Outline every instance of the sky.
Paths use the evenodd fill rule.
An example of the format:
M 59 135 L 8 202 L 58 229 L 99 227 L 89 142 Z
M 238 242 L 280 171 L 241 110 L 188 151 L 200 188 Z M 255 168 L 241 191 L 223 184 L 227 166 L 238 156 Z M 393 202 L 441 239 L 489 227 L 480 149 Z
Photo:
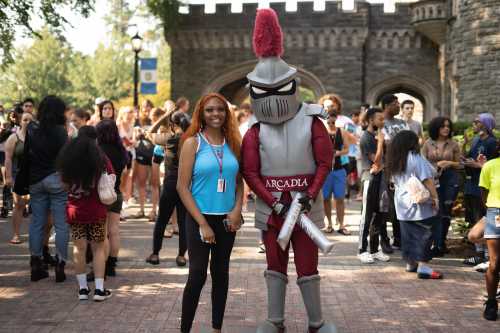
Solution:
M 63 10 L 63 14 L 73 26 L 66 26 L 65 36 L 74 49 L 88 55 L 93 54 L 100 42 L 107 43 L 108 30 L 103 20 L 108 8 L 108 0 L 96 0 L 96 4 L 95 11 L 88 18 L 84 18 L 73 13 L 69 10 Z M 210 5 L 216 3 L 239 3 L 246 2 L 254 3 L 259 1 L 253 0 L 188 0 L 187 2 L 199 4 L 200 3 L 208 4 L 207 9 L 210 10 Z M 132 36 L 137 32 L 146 31 L 151 23 L 142 19 L 136 18 L 133 23 L 137 24 L 137 28 L 130 27 L 130 35 Z M 384 3 L 385 10 L 389 12 L 394 10 L 394 6 L 395 0 L 368 0 L 368 2 L 375 3 Z M 343 0 L 343 8 L 348 9 L 353 9 L 354 0 Z M 16 41 L 16 45 L 25 45 L 30 43 L 30 39 L 18 37 Z M 261 0 L 260 2 L 264 4 L 271 2 L 284 2 L 284 0 Z M 128 2 L 133 6 L 144 0 L 129 0 Z M 397 0 L 399 2 L 413 2 L 416 0 Z M 304 1 L 314 1 L 318 3 L 323 2 L 316 0 L 301 0 Z M 293 4 L 294 0 L 288 0 L 288 5 Z

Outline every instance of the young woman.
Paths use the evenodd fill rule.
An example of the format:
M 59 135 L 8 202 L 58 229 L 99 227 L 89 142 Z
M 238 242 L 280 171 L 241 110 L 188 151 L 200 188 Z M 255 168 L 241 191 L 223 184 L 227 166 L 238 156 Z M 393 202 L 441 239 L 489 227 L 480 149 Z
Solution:
M 82 127 L 83 126 L 87 125 L 87 123 L 90 119 L 90 113 L 83 109 L 78 108 L 76 109 L 75 109 L 71 116 L 71 122 L 76 129 L 78 129 Z
M 4 218 L 8 218 L 8 213 L 13 207 L 13 202 L 12 187 L 5 184 L 6 175 L 5 160 L 5 144 L 8 138 L 14 133 L 18 130 L 19 120 L 19 116 L 17 112 L 12 110 L 7 113 L 7 119 L 1 124 L 0 137 L 0 165 L 2 177 L 4 184 L 2 191 L 2 208 L 0 212 L 0 217 Z M 20 106 L 16 106 L 16 110 L 20 108 Z
M 95 276 L 95 282 L 94 301 L 103 301 L 111 296 L 111 291 L 104 289 L 104 281 L 106 254 L 106 223 L 107 207 L 100 202 L 97 187 L 98 182 L 103 172 L 114 173 L 110 162 L 98 147 L 96 141 L 85 136 L 79 136 L 68 143 L 60 152 L 57 163 L 62 181 L 69 190 L 68 203 L 66 210 L 68 222 L 71 226 L 71 231 L 74 244 L 74 263 L 76 276 L 79 286 L 79 300 L 87 300 L 90 292 L 85 271 L 85 257 L 87 245 L 91 245 L 93 256 L 93 268 Z
M 180 111 L 173 112 L 175 113 L 166 114 L 161 118 L 152 126 L 151 131 L 154 132 L 161 123 L 166 120 L 169 128 L 169 132 L 160 134 L 150 134 L 154 143 L 166 149 L 166 177 L 163 184 L 163 188 L 160 200 L 159 213 L 155 226 L 153 234 L 153 252 L 145 261 L 151 264 L 155 265 L 159 264 L 159 251 L 161 250 L 163 237 L 165 233 L 166 226 L 173 213 L 174 209 L 177 209 L 177 222 L 179 226 L 179 238 L 178 255 L 176 259 L 176 264 L 181 267 L 186 265 L 185 253 L 187 249 L 186 243 L 185 226 L 185 207 L 180 199 L 176 188 L 177 184 L 179 159 L 179 142 L 182 135 L 189 126 L 189 121 L 186 115 Z
M 151 124 L 150 114 L 154 106 L 151 101 L 146 100 L 142 103 L 142 107 L 139 113 L 138 121 L 134 129 L 135 153 L 135 159 L 133 165 L 133 177 L 137 186 L 139 197 L 139 212 L 132 217 L 136 218 L 145 218 L 145 214 L 146 188 L 148 177 L 151 171 L 154 146 L 146 136 L 146 132 L 150 128 Z
M 21 128 L 15 133 L 8 138 L 5 144 L 5 164 L 6 172 L 5 185 L 11 187 L 13 186 L 18 169 L 24 153 L 24 143 L 27 126 L 33 119 L 32 113 L 23 113 L 21 117 Z M 16 194 L 14 190 L 13 198 L 14 196 L 14 208 L 12 216 L 13 233 L 13 237 L 10 241 L 11 244 L 18 244 L 22 243 L 19 237 L 19 231 L 23 218 L 23 214 L 27 201 L 26 196 Z
M 120 189 L 123 194 L 124 203 L 123 204 L 124 207 L 128 206 L 129 201 L 132 197 L 132 163 L 135 157 L 135 149 L 134 147 L 135 143 L 133 139 L 133 131 L 135 120 L 135 113 L 131 107 L 121 107 L 117 119 L 117 124 L 122 142 L 128 154 L 128 163 L 125 170 L 123 171 L 121 179 L 121 187 Z
M 108 212 L 106 221 L 109 244 L 109 251 L 106 263 L 106 276 L 116 276 L 115 268 L 120 247 L 120 233 L 119 226 L 123 200 L 123 196 L 120 190 L 120 183 L 121 175 L 127 164 L 128 160 L 128 154 L 123 146 L 122 141 L 119 135 L 118 129 L 113 119 L 102 120 L 96 127 L 97 135 L 97 141 L 100 148 L 111 162 L 116 176 L 115 190 L 117 194 L 117 199 L 115 203 L 107 207 Z
M 435 171 L 431 164 L 419 154 L 419 138 L 413 131 L 403 130 L 392 139 L 399 144 L 390 145 L 386 157 L 386 169 L 395 186 L 394 200 L 397 217 L 400 222 L 401 229 L 402 257 L 407 261 L 407 272 L 417 272 L 418 278 L 427 279 L 442 279 L 442 274 L 427 266 L 426 262 L 431 259 L 432 230 L 435 226 L 439 207 L 439 200 L 434 181 Z M 407 186 L 408 181 L 414 176 L 426 187 L 430 194 L 429 200 L 421 203 L 412 203 L 411 196 L 411 190 Z
M 99 115 L 99 119 L 102 120 L 108 119 L 115 120 L 115 110 L 114 105 L 111 100 L 106 100 L 104 101 L 98 105 Z
M 153 153 L 150 182 L 151 188 L 151 197 L 152 209 L 148 217 L 150 222 L 156 221 L 156 218 L 160 193 L 160 166 L 163 160 L 163 148 L 155 144 Z M 165 114 L 165 111 L 160 108 L 156 108 L 152 110 L 151 119 L 154 124 Z M 160 132 L 165 129 L 162 122 L 159 127 L 154 130 Z
M 63 282 L 66 277 L 64 271 L 65 263 L 67 259 L 68 239 L 68 227 L 66 221 L 66 214 L 67 194 L 56 168 L 56 159 L 59 152 L 67 140 L 67 132 L 65 128 L 66 121 L 65 116 L 66 105 L 61 99 L 55 96 L 49 95 L 42 100 L 38 109 L 38 122 L 31 122 L 27 127 L 23 168 L 27 167 L 29 171 L 28 177 L 29 191 L 32 210 L 32 218 L 29 230 L 29 238 L 31 257 L 31 281 L 37 281 L 49 276 L 41 258 L 43 251 L 44 229 L 48 223 L 49 209 L 51 214 L 56 234 L 55 238 L 57 254 L 57 263 L 55 267 L 56 282 Z
M 198 101 L 193 116 L 191 125 L 184 135 L 180 157 L 177 188 L 179 195 L 187 210 L 186 227 L 188 250 L 190 261 L 188 279 L 184 290 L 182 306 L 181 332 L 190 332 L 201 292 L 206 279 L 210 253 L 210 271 L 212 279 L 212 325 L 214 332 L 221 332 L 227 296 L 229 275 L 229 263 L 236 232 L 241 226 L 242 182 L 239 172 L 240 136 L 236 122 L 229 110 L 227 101 L 219 94 L 213 93 L 204 96 Z
M 486 273 L 486 287 L 488 295 L 483 315 L 486 320 L 496 320 L 498 315 L 498 303 L 496 299 L 498 284 L 499 286 L 500 262 L 500 158 L 498 157 L 485 163 L 481 171 L 479 185 L 482 191 L 483 200 L 487 208 L 485 229 L 484 230 L 484 237 L 486 241 L 489 253 L 490 260 L 489 267 Z M 499 150 L 500 146 L 497 141 L 497 157 L 499 154 Z M 486 156 L 482 156 L 484 160 Z
M 443 256 L 445 252 L 446 246 L 445 242 L 449 229 L 451 221 L 451 211 L 458 194 L 459 188 L 459 176 L 456 170 L 461 168 L 460 161 L 461 153 L 459 145 L 452 137 L 453 128 L 451 120 L 446 117 L 435 117 L 429 124 L 429 134 L 430 138 L 425 142 L 422 148 L 422 155 L 430 162 L 431 162 L 438 172 L 439 180 L 439 188 L 437 189 L 440 205 L 439 209 L 440 220 L 436 225 L 436 230 L 434 238 L 433 256 Z

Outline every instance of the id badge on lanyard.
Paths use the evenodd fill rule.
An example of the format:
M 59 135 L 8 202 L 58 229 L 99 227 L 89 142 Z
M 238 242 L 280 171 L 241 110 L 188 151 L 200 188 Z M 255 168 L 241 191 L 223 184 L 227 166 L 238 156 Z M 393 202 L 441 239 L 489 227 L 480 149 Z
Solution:
M 216 151 L 212 145 L 210 144 L 211 149 L 213 154 L 216 159 L 219 166 L 219 177 L 217 181 L 217 193 L 224 193 L 226 190 L 226 182 L 224 178 L 223 177 L 223 152 L 224 146 L 222 146 L 222 151 L 221 149 L 220 153 Z

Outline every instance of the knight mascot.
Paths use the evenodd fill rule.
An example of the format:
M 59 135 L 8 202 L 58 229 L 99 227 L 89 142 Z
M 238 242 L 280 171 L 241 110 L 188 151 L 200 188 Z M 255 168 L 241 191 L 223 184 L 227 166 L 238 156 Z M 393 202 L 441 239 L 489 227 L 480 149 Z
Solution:
M 328 116 L 321 106 L 301 103 L 298 98 L 299 92 L 297 70 L 281 59 L 283 52 L 283 37 L 276 13 L 271 9 L 261 9 L 257 11 L 253 39 L 254 51 L 259 60 L 255 68 L 248 76 L 252 109 L 254 114 L 250 121 L 250 128 L 243 139 L 242 148 L 242 172 L 247 183 L 257 196 L 255 218 L 255 226 L 262 231 L 266 252 L 267 269 L 264 273 L 268 292 L 268 319 L 257 328 L 257 333 L 285 333 L 284 321 L 289 245 L 293 246 L 295 264 L 298 277 L 297 281 L 307 312 L 309 333 L 336 333 L 335 325 L 324 322 L 322 315 L 320 292 L 320 277 L 318 273 L 318 246 L 324 250 L 321 240 L 328 242 L 319 229 L 324 226 L 324 215 L 321 188 L 332 166 L 333 148 L 329 135 L 321 119 Z M 293 209 L 298 213 L 292 218 L 288 218 Z M 299 213 L 301 217 L 295 225 Z

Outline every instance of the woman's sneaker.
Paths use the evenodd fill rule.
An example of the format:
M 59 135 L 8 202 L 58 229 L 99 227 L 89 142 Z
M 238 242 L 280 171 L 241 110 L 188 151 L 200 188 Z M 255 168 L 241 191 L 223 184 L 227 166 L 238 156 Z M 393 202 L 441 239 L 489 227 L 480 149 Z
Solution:
M 376 252 L 378 253 L 371 254 L 372 258 L 376 260 L 383 261 L 381 262 L 386 262 L 390 261 L 390 256 L 386 254 L 381 251 Z
M 111 293 L 109 290 L 105 289 L 104 290 L 96 289 L 94 293 L 94 295 L 93 300 L 97 302 L 103 301 L 111 297 L 112 294 Z
M 369 252 L 364 252 L 360 254 L 358 254 L 358 259 L 362 262 L 360 263 L 366 264 L 370 264 L 374 263 L 374 260 L 372 256 Z
M 79 290 L 79 300 L 87 300 L 89 299 L 90 289 L 88 288 L 83 288 Z

